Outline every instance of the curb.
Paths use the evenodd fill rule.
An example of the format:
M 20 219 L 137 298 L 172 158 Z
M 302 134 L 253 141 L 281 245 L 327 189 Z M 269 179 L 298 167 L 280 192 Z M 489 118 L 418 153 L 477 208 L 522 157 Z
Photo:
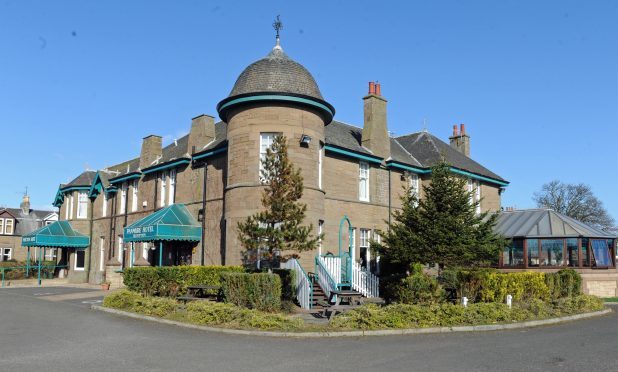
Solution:
M 146 320 L 164 324 L 205 331 L 237 335 L 260 336 L 290 338 L 357 337 L 366 336 L 407 335 L 412 334 L 428 334 L 462 332 L 478 332 L 504 330 L 527 328 L 549 325 L 601 316 L 613 312 L 612 308 L 599 311 L 543 320 L 538 320 L 507 324 L 467 326 L 444 327 L 401 329 L 329 332 L 287 332 L 240 330 L 203 326 L 158 318 L 134 313 L 115 309 L 107 308 L 97 305 L 92 305 L 91 308 L 95 310 L 136 319 Z

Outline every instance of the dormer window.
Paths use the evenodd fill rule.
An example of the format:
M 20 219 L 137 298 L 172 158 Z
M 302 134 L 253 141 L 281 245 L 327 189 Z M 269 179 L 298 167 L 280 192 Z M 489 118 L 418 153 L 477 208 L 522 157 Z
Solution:
M 7 218 L 6 220 L 5 218 L 5 235 L 13 235 L 14 231 L 14 219 Z

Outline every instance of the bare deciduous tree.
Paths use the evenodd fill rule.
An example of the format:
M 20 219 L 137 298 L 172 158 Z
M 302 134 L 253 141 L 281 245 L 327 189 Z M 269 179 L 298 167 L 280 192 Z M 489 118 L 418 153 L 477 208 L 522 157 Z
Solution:
M 543 185 L 541 191 L 534 194 L 533 199 L 539 208 L 548 208 L 573 218 L 590 225 L 609 231 L 616 229 L 614 220 L 603 206 L 602 202 L 594 195 L 590 186 L 585 184 L 568 184 L 555 180 Z

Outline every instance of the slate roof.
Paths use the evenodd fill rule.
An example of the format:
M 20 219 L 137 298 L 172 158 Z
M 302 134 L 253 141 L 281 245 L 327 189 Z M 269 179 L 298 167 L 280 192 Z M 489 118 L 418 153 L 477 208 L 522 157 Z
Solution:
M 9 213 L 16 218 L 16 222 L 14 228 L 14 235 L 21 236 L 31 232 L 43 226 L 44 224 L 43 219 L 53 213 L 53 211 L 43 210 L 35 210 L 31 209 L 28 214 L 23 213 L 22 208 L 0 208 L 0 214 L 6 210 Z
M 413 156 L 413 157 L 425 167 L 429 168 L 440 162 L 443 156 L 451 166 L 500 181 L 505 181 L 503 178 L 491 171 L 472 159 L 466 156 L 451 146 L 428 132 L 424 131 L 394 138 Z
M 535 238 L 557 238 L 580 237 L 605 238 L 616 238 L 616 236 L 602 230 L 586 224 L 572 218 L 549 209 L 529 209 L 525 210 L 520 210 L 500 212 L 497 224 L 494 230 L 499 233 L 508 238 L 520 237 Z
M 288 93 L 307 96 L 323 100 L 321 93 L 315 80 L 309 71 L 300 64 L 287 56 L 280 47 L 276 46 L 267 56 L 249 65 L 239 76 L 229 96 L 231 97 L 245 94 L 269 92 Z
M 96 174 L 96 171 L 85 171 L 82 173 L 77 177 L 68 183 L 62 186 L 62 188 L 74 187 L 81 186 L 91 186 L 92 183 Z

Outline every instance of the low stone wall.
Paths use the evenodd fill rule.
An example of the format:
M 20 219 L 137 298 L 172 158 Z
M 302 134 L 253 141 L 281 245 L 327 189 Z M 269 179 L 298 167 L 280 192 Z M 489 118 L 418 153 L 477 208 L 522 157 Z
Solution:
M 609 272 L 591 273 L 582 273 L 583 287 L 584 293 L 593 295 L 605 298 L 618 296 L 618 273 L 614 271 Z

